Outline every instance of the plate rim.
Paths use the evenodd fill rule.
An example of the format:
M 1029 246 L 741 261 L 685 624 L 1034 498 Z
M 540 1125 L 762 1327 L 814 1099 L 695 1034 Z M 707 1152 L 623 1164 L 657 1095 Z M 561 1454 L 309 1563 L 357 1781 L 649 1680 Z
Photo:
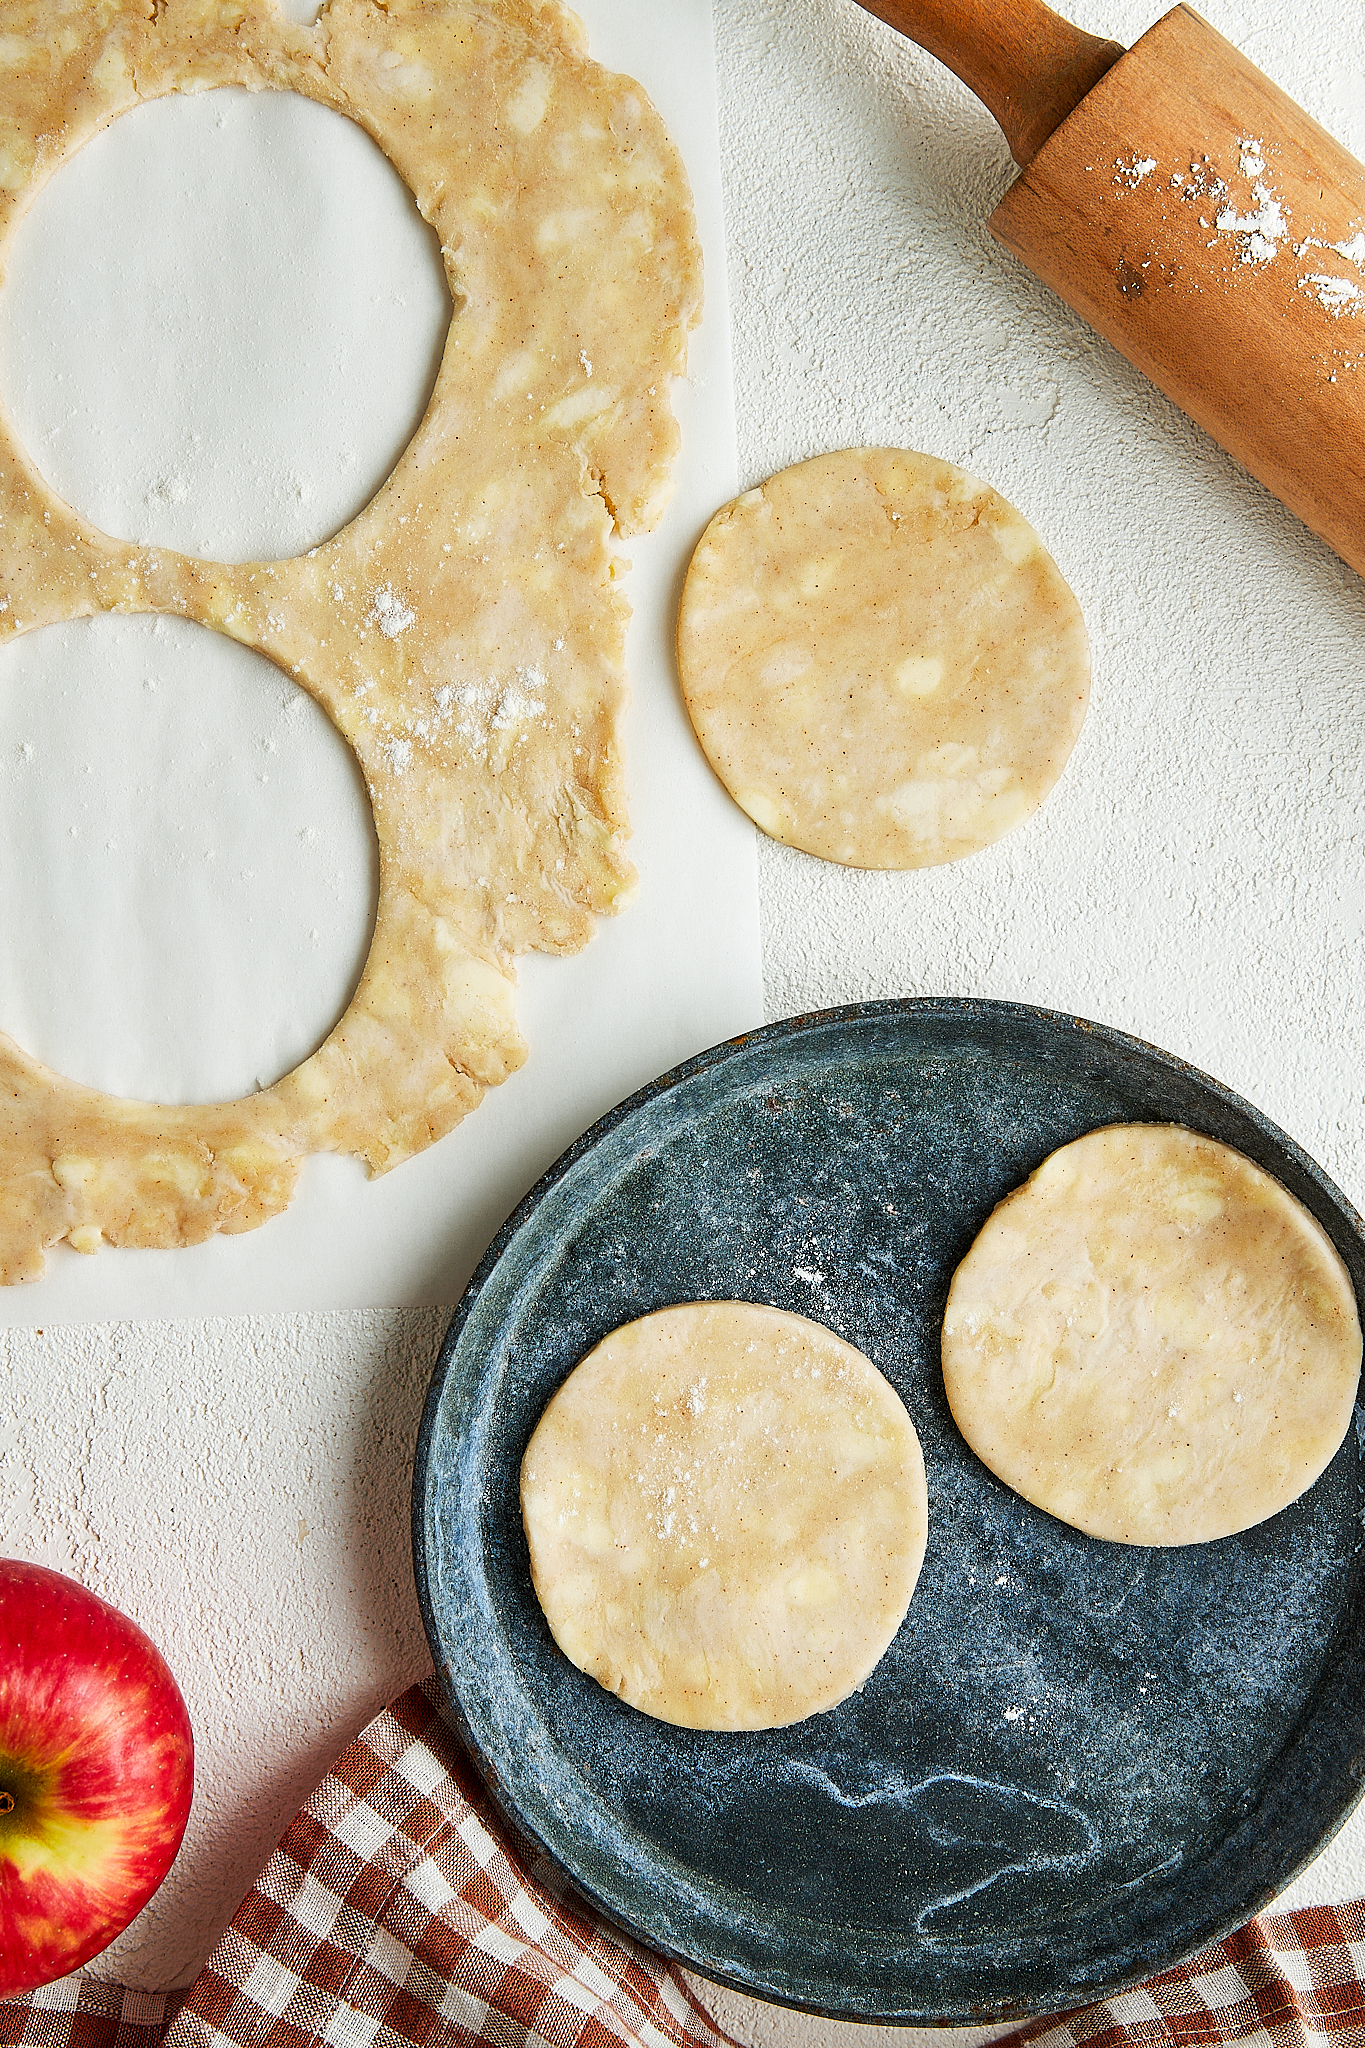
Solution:
M 970 2013 L 931 2017 L 918 2008 L 804 1999 L 779 1986 L 727 1971 L 678 1947 L 597 1891 L 525 1817 L 479 1743 L 442 1648 L 428 1574 L 428 1478 L 436 1427 L 461 1336 L 506 1252 L 546 1200 L 584 1158 L 638 1112 L 708 1073 L 754 1051 L 824 1029 L 890 1021 L 1010 1022 L 1097 1038 L 1119 1053 L 1165 1069 L 1245 1118 L 1302 1174 L 1351 1237 L 1365 1262 L 1365 1219 L 1309 1152 L 1248 1099 L 1191 1062 L 1127 1031 L 1074 1013 L 1005 999 L 964 996 L 913 996 L 831 1006 L 774 1020 L 704 1049 L 656 1076 L 596 1118 L 533 1183 L 492 1239 L 456 1305 L 443 1338 L 425 1400 L 414 1451 L 412 1503 L 413 1562 L 419 1606 L 447 1712 L 500 1814 L 534 1859 L 544 1859 L 570 1902 L 584 1902 L 612 1928 L 710 1982 L 758 2000 L 827 2019 L 864 2024 L 952 2027 L 1032 2020 L 1065 2013 L 1121 1994 L 1236 1931 L 1274 1900 L 1327 1846 L 1365 1796 L 1365 1748 L 1354 1794 L 1279 1884 L 1244 1910 L 1212 1919 L 1178 1955 L 1162 1955 L 1081 1994 L 1080 2007 L 1073 1990 L 1000 2002 L 987 1999 Z M 1365 1406 L 1364 1378 L 1354 1410 L 1358 1429 Z M 1365 1305 L 1357 1285 L 1358 1307 L 1365 1322 Z M 1317 1687 L 1302 1712 L 1311 1713 Z

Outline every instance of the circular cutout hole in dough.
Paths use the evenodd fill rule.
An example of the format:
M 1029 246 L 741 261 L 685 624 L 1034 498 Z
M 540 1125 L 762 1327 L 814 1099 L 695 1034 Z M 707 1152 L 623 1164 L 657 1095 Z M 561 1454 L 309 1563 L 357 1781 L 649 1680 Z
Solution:
M 830 861 L 870 869 L 909 869 L 955 860 L 982 849 L 1033 813 L 1058 778 L 1079 734 L 1089 695 L 1089 644 L 1077 601 L 1029 523 L 989 486 L 944 460 L 905 450 L 874 448 L 833 452 L 784 470 L 717 512 L 698 543 L 685 582 L 677 633 L 684 700 L 703 750 L 731 795 L 766 834 Z
M 410 440 L 428 403 L 453 309 L 436 238 L 391 164 L 355 121 L 297 92 L 227 89 L 168 95 L 129 109 L 62 165 L 15 226 L 0 290 L 0 393 L 17 436 L 54 492 L 107 535 L 224 562 L 291 558 L 328 539 L 369 502 Z
M 748 1730 L 782 1726 L 834 1707 L 864 1684 L 905 1617 L 923 1559 L 927 1528 L 927 1485 L 918 1438 L 900 1398 L 869 1358 L 822 1326 L 769 1306 L 717 1301 L 668 1307 L 613 1331 L 576 1367 L 549 1403 L 524 1454 L 520 1493 L 535 1589 L 557 1645 L 574 1664 L 629 1704 L 659 1719 L 690 1728 Z
M 1263 1522 L 1299 1497 L 1326 1468 L 1350 1427 L 1361 1364 L 1361 1331 L 1350 1276 L 1322 1227 L 1284 1187 L 1238 1151 L 1182 1127 L 1126 1125 L 1099 1129 L 1055 1152 L 992 1213 L 953 1277 L 944 1314 L 942 1353 L 948 1404 L 966 1440 L 991 1471 L 1031 1503 L 1093 1537 L 1161 1547 L 1211 1541 Z
M 262 656 L 228 637 L 171 616 L 109 615 L 66 621 L 0 644 L 0 899 L 15 910 L 0 920 L 0 1023 L 33 1058 L 75 1082 L 117 1095 L 180 1105 L 217 1103 L 268 1085 L 310 1055 L 347 1007 L 371 939 L 377 878 L 375 831 L 354 756 L 317 704 Z

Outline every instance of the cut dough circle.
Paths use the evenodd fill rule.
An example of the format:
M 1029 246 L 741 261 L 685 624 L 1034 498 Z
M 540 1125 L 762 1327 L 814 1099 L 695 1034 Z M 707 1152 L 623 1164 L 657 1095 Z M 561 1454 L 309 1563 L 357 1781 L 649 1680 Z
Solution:
M 685 582 L 678 627 L 679 664 L 686 705 L 703 750 L 731 795 L 766 834 L 830 861 L 871 869 L 910 869 L 974 854 L 1032 814 L 1060 775 L 1081 728 L 1089 693 L 1089 644 L 1077 601 L 1029 523 L 989 486 L 948 462 L 907 450 L 872 448 L 833 452 L 784 470 L 717 512 L 698 543 Z
M 898 1394 L 866 1356 L 822 1326 L 769 1306 L 716 1301 L 668 1307 L 613 1331 L 580 1363 L 549 1403 L 529 1443 L 522 1466 L 521 1499 L 535 1589 L 558 1646 L 572 1662 L 630 1705 L 674 1725 L 722 1730 L 775 1728 L 831 1708 L 863 1685 L 905 1617 L 924 1557 L 928 1494 L 918 1438 Z
M 1215 1540 L 1266 1520 L 1300 1496 L 1326 1468 L 1351 1425 L 1363 1344 L 1351 1278 L 1323 1228 L 1282 1185 L 1233 1148 L 1182 1127 L 1126 1125 L 1099 1129 L 1055 1152 L 993 1212 L 954 1275 L 943 1320 L 942 1357 L 948 1404 L 966 1440 L 992 1472 L 1034 1505 L 1090 1535 L 1118 1542 L 1166 1547 Z
M 514 954 L 575 952 L 633 889 L 619 748 L 626 617 L 611 536 L 649 528 L 663 507 L 679 436 L 668 396 L 700 308 L 700 257 L 685 169 L 642 89 L 589 60 L 581 22 L 555 0 L 329 0 L 314 26 L 291 22 L 271 0 L 0 0 L 5 96 L 0 148 L 0 252 L 34 188 L 83 142 L 140 100 L 221 86 L 298 91 L 357 121 L 383 149 L 440 238 L 455 312 L 426 418 L 381 491 L 334 539 L 294 560 L 224 565 L 112 540 L 81 519 L 43 484 L 0 417 L 0 635 L 101 611 L 175 613 L 263 652 L 316 699 L 352 747 L 366 781 L 380 849 L 380 886 L 373 942 L 352 1002 L 320 1048 L 276 1084 L 238 1102 L 190 1109 L 124 1101 L 55 1076 L 0 1033 L 0 1284 L 38 1277 L 51 1243 L 171 1248 L 254 1227 L 286 1206 L 309 1153 L 346 1150 L 380 1173 L 444 1136 L 527 1056 L 514 1011 Z

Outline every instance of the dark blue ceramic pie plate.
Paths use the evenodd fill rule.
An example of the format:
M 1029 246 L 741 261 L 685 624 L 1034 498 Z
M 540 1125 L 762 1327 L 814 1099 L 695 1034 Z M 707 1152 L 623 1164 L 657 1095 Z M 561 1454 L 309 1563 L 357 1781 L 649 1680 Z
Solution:
M 1280 1891 L 1352 1809 L 1365 1771 L 1365 1690 L 1359 1445 L 1354 1431 L 1320 1481 L 1294 1506 L 1240 1537 L 1169 1551 L 1110 1545 L 1079 1535 L 1011 1494 L 974 1458 L 952 1424 L 941 1386 L 938 1330 L 951 1273 L 995 1204 L 1056 1147 L 1101 1124 L 1176 1121 L 1233 1144 L 1276 1176 L 1321 1220 L 1365 1299 L 1362 1221 L 1312 1161 L 1255 1109 L 1183 1063 L 1110 1029 L 1009 1003 L 931 999 L 857 1007 L 777 1024 L 691 1060 L 606 1116 L 539 1182 L 491 1247 L 454 1316 L 430 1390 L 415 1462 L 415 1554 L 424 1622 L 452 1707 L 503 1811 L 613 1921 L 706 1975 L 758 1996 L 846 2018 L 964 2024 L 1064 2010 L 1145 1978 L 1242 1923 Z M 907 1620 L 864 1690 L 832 1712 L 775 1732 L 724 1734 L 677 1730 L 626 1707 L 570 1666 L 552 1643 L 531 1587 L 518 1503 L 518 1464 L 540 1410 L 577 1361 L 612 1327 L 663 1305 L 696 1298 L 751 1298 L 819 1319 L 869 1355 L 902 1393 L 925 1449 L 930 1499 L 929 1552 Z

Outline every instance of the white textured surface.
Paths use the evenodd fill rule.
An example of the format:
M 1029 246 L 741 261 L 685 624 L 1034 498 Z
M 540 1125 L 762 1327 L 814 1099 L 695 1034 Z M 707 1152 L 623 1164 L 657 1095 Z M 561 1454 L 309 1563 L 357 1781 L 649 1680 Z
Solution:
M 409 1518 L 413 1442 L 447 1312 L 407 1310 L 173 1324 L 123 1324 L 3 1334 L 6 1392 L 0 1415 L 0 1554 L 24 1556 L 76 1577 L 136 1619 L 154 1637 L 177 1676 L 189 1708 L 196 1744 L 196 1793 L 186 1840 L 169 1878 L 134 1924 L 98 1961 L 98 1974 L 149 1989 L 191 1979 L 290 1818 L 345 1740 L 406 1683 L 431 1669 L 412 1584 Z
M 742 482 L 839 444 L 885 441 L 923 447 L 978 470 L 1036 524 L 1079 595 L 1095 638 L 1096 686 L 1087 728 L 1064 780 L 1032 824 L 962 867 L 902 877 L 848 874 L 765 844 L 760 863 L 770 1014 L 872 996 L 938 992 L 1015 997 L 1104 1019 L 1185 1055 L 1247 1095 L 1312 1150 L 1358 1204 L 1365 1196 L 1365 1002 L 1360 983 L 1365 588 L 992 243 L 982 226 L 1010 171 L 991 119 L 936 66 L 845 0 L 716 0 Z M 411 1311 L 3 1336 L 9 1376 L 0 1544 L 77 1570 L 149 1625 L 181 1669 L 201 1740 L 200 1794 L 183 1865 L 105 1967 L 148 1985 L 191 1973 L 289 1812 L 346 1733 L 426 1660 L 409 1579 L 406 1518 L 411 1439 L 442 1316 Z M 1206 2 L 1204 12 L 1357 152 L 1365 155 L 1365 73 L 1346 9 Z M 757 2048 L 884 2041 L 881 2031 L 815 2021 L 707 1991 L 722 2021 Z M 1365 1890 L 1365 1822 L 1354 1821 L 1294 1889 L 1292 1904 Z M 1081 25 L 1131 41 L 1150 18 L 1136 0 L 1085 0 Z

